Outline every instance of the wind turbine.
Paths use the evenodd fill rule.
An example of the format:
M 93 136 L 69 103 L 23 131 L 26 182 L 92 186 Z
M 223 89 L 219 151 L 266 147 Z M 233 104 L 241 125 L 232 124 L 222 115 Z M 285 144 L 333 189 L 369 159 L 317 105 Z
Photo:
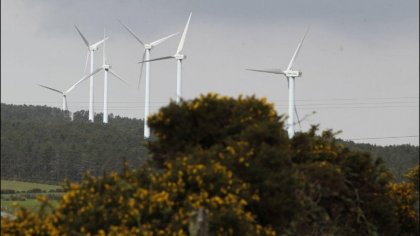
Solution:
M 177 60 L 177 83 L 176 102 L 178 103 L 180 102 L 181 94 L 182 82 L 181 78 L 182 68 L 182 59 L 186 59 L 186 55 L 181 54 L 184 44 L 190 21 L 192 14 L 192 12 L 191 12 L 188 19 L 187 23 L 185 27 L 179 44 L 176 52 L 173 56 L 169 56 L 152 59 L 139 62 L 140 63 L 155 61 L 160 60 L 171 59 L 173 58 Z
M 67 96 L 67 94 L 71 91 L 81 82 L 90 76 L 91 75 L 86 75 L 83 77 L 68 89 L 64 91 L 52 88 L 44 85 L 38 84 L 37 85 L 57 93 L 61 94 L 63 98 L 62 107 L 62 111 L 68 111 Z
M 125 80 L 120 77 L 117 73 L 112 70 L 111 69 L 111 65 L 107 63 L 107 60 L 105 48 L 105 44 L 104 42 L 103 49 L 103 61 L 102 65 L 90 74 L 86 76 L 82 79 L 77 82 L 74 86 L 75 86 L 90 77 L 92 78 L 95 74 L 102 70 L 104 70 L 104 102 L 103 119 L 103 123 L 108 123 L 108 72 L 112 74 L 112 75 L 120 80 L 125 83 L 128 84 Z M 109 37 L 105 37 L 105 31 L 104 34 L 104 39 L 103 41 Z
M 63 91 L 49 87 L 39 84 L 36 85 L 43 87 L 47 89 L 58 93 L 61 94 L 63 99 L 62 104 L 62 111 L 68 111 L 67 99 L 66 98 L 67 93 L 71 91 L 74 87 L 72 87 L 69 89 L 65 91 Z
M 146 61 L 150 60 L 150 53 L 152 48 L 156 46 L 170 38 L 178 34 L 179 33 L 175 33 L 155 41 L 150 43 L 144 43 L 129 27 L 124 24 L 119 20 L 120 24 L 142 45 L 143 45 L 144 49 L 142 57 L 142 61 L 146 60 Z M 146 62 L 145 83 L 145 98 L 144 131 L 144 138 L 149 138 L 150 134 L 150 129 L 147 124 L 147 118 L 149 115 L 149 108 L 150 104 L 149 100 L 150 96 L 149 97 L 150 91 L 150 62 Z M 139 88 L 141 79 L 143 68 L 144 63 L 142 63 L 139 77 L 138 86 Z
M 298 53 L 309 30 L 308 29 L 299 43 L 286 69 L 287 70 L 275 69 L 266 69 L 262 70 L 252 69 L 248 69 L 246 70 L 261 72 L 284 75 L 287 79 L 288 83 L 289 96 L 288 97 L 289 101 L 287 127 L 289 139 L 293 137 L 295 132 L 294 129 L 294 114 L 296 114 L 300 126 L 300 122 L 298 117 L 296 108 L 295 103 L 295 78 L 302 76 L 302 71 L 292 70 L 293 63 Z
M 99 45 L 105 42 L 108 38 L 108 37 L 105 38 L 93 44 L 90 44 L 81 32 L 75 24 L 74 26 L 81 37 L 83 41 L 87 47 L 88 50 L 86 60 L 84 72 L 86 70 L 88 59 L 90 55 L 91 62 L 90 60 L 90 73 L 92 74 L 93 73 L 94 53 L 98 48 Z M 93 77 L 91 76 L 90 79 L 90 86 L 89 107 L 89 120 L 94 123 L 94 112 L 93 108 L 94 98 L 94 88 Z

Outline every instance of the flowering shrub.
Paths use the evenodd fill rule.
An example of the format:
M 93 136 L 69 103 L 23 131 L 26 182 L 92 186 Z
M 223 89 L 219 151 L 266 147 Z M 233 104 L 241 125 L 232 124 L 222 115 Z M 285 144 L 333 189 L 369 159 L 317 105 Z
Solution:
M 418 234 L 419 230 L 419 191 L 418 187 L 419 185 L 419 167 L 418 165 L 408 171 L 405 177 L 409 180 L 409 182 L 395 183 L 391 183 L 389 187 L 389 194 L 392 199 L 396 202 L 397 206 L 397 214 L 401 227 L 402 235 Z

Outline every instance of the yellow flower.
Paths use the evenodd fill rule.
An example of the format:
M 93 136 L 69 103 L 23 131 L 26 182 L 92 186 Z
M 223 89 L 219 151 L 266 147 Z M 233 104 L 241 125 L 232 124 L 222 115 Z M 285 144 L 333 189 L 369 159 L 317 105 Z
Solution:
M 103 236 L 107 235 L 106 234 L 106 232 L 102 229 L 101 228 L 98 232 L 98 235 Z
M 223 200 L 218 196 L 214 196 L 216 197 L 212 197 L 214 198 L 212 199 L 215 203 L 219 205 L 223 204 Z
M 130 198 L 128 202 L 128 206 L 132 208 L 135 206 L 136 201 L 132 198 Z
M 235 155 L 236 153 L 235 149 L 231 146 L 229 146 L 225 149 L 232 155 Z
M 167 192 L 163 191 L 164 192 L 161 192 L 152 196 L 152 201 L 155 202 L 159 203 L 165 201 L 169 200 L 168 199 L 169 195 Z

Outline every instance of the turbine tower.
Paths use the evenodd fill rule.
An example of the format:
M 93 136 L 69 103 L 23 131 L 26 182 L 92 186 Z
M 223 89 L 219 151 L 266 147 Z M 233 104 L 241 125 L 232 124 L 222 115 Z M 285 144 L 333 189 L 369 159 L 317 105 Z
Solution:
M 75 24 L 74 26 L 81 37 L 83 41 L 87 47 L 88 50 L 86 60 L 84 72 L 85 72 L 89 56 L 90 56 L 90 73 L 92 74 L 93 73 L 94 55 L 94 51 L 96 51 L 97 50 L 99 45 L 105 42 L 108 38 L 108 37 L 93 44 L 90 44 Z M 90 79 L 90 85 L 89 106 L 89 120 L 94 123 L 94 110 L 93 106 L 94 100 L 94 85 L 93 78 L 91 75 Z
M 284 75 L 287 79 L 288 83 L 288 89 L 289 93 L 288 97 L 289 101 L 288 108 L 288 112 L 287 129 L 289 138 L 293 137 L 295 132 L 294 129 L 294 113 L 297 117 L 297 112 L 295 102 L 295 78 L 303 76 L 301 71 L 293 70 L 292 69 L 293 64 L 307 34 L 309 30 L 308 29 L 299 43 L 286 69 L 287 70 L 275 69 L 266 69 L 262 70 L 252 69 L 248 69 L 246 70 L 261 72 L 276 74 L 280 74 Z M 297 118 L 299 123 L 300 123 L 298 116 Z
M 145 111 L 144 118 L 144 138 L 149 138 L 150 134 L 150 129 L 148 125 L 147 124 L 147 119 L 149 115 L 150 99 L 150 62 L 146 62 L 145 83 L 145 108 L 144 113 Z M 170 38 L 178 34 L 179 33 L 175 33 L 155 41 L 150 43 L 144 43 L 129 27 L 124 24 L 119 20 L 120 24 L 141 44 L 144 48 L 143 54 L 142 57 L 142 61 L 147 60 L 145 61 L 150 60 L 150 53 L 153 47 L 154 47 L 165 41 Z M 139 88 L 140 84 L 143 68 L 144 63 L 142 63 L 141 66 L 138 84 Z
M 111 69 L 111 65 L 107 63 L 107 60 L 105 48 L 105 44 L 104 42 L 103 49 L 103 60 L 102 65 L 90 74 L 86 76 L 82 79 L 77 82 L 74 86 L 75 86 L 80 83 L 87 79 L 88 77 L 92 78 L 95 74 L 102 70 L 104 70 L 104 98 L 103 119 L 103 123 L 108 123 L 108 72 L 123 82 L 128 85 L 128 84 L 124 79 Z M 104 40 L 108 38 L 109 37 L 105 37 L 105 30 L 104 32 Z
M 188 19 L 187 23 L 185 27 L 179 44 L 176 52 L 173 56 L 169 56 L 152 59 L 139 62 L 140 63 L 155 61 L 168 59 L 172 59 L 173 58 L 177 60 L 177 85 L 176 98 L 176 102 L 179 103 L 181 98 L 182 84 L 181 73 L 182 75 L 182 59 L 186 59 L 186 55 L 181 54 L 184 44 L 190 21 L 192 14 L 192 12 L 191 12 Z

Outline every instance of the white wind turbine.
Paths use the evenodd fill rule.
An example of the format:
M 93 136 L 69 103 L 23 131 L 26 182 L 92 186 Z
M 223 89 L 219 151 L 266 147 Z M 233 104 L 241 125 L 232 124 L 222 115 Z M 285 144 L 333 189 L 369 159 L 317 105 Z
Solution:
M 102 70 L 104 70 L 104 102 L 103 119 L 103 123 L 108 123 L 108 72 L 112 74 L 112 75 L 128 85 L 128 83 L 112 70 L 111 69 L 111 65 L 107 63 L 107 60 L 105 48 L 105 43 L 104 41 L 103 50 L 103 61 L 102 65 L 90 74 L 86 76 L 82 79 L 77 82 L 74 86 L 75 86 L 90 77 L 92 78 L 95 74 Z M 104 39 L 103 41 L 109 37 L 105 37 L 105 31 L 104 34 Z
M 62 110 L 64 111 L 68 111 L 67 96 L 67 94 L 71 91 L 81 82 L 90 76 L 91 75 L 86 75 L 83 77 L 68 89 L 64 91 L 52 88 L 44 85 L 38 84 L 40 86 L 47 89 L 58 93 L 61 94 L 63 99 L 62 104 Z
M 190 21 L 192 14 L 191 12 L 190 14 L 187 23 L 185 27 L 179 44 L 176 52 L 173 56 L 169 56 L 152 59 L 139 62 L 140 63 L 155 61 L 160 60 L 171 59 L 173 58 L 177 60 L 177 85 L 176 98 L 176 102 L 179 103 L 181 96 L 182 82 L 181 78 L 182 66 L 182 59 L 186 59 L 186 55 L 181 54 L 184 44 Z
M 90 44 L 81 32 L 75 24 L 74 26 L 84 42 L 88 49 L 85 66 L 84 73 L 86 69 L 89 56 L 90 56 L 91 61 L 90 62 L 90 73 L 92 74 L 93 73 L 94 55 L 94 51 L 96 51 L 97 50 L 99 45 L 105 42 L 108 38 L 108 37 L 93 44 Z M 93 106 L 94 100 L 94 86 L 93 77 L 91 76 L 90 79 L 90 86 L 89 107 L 89 120 L 94 123 L 94 110 Z
M 150 134 L 150 129 L 147 124 L 147 117 L 149 116 L 150 98 L 150 62 L 146 62 L 145 83 L 145 108 L 144 113 L 145 111 L 144 118 L 144 138 L 149 138 Z M 124 24 L 119 20 L 120 24 L 142 45 L 143 45 L 144 49 L 142 57 L 142 61 L 146 60 L 146 61 L 150 60 L 150 53 L 153 47 L 154 47 L 165 41 L 170 38 L 178 34 L 179 33 L 175 33 L 155 41 L 150 43 L 144 43 L 129 27 Z M 142 63 L 139 77 L 138 86 L 139 88 L 140 84 L 143 68 L 144 63 Z
M 67 99 L 66 97 L 67 93 L 71 91 L 74 87 L 72 87 L 69 89 L 65 91 L 63 91 L 49 87 L 39 84 L 38 85 L 40 86 L 50 90 L 58 93 L 62 95 L 62 111 L 68 111 Z
M 284 75 L 287 79 L 288 83 L 289 98 L 288 116 L 287 125 L 288 135 L 290 138 L 294 136 L 295 131 L 294 130 L 294 113 L 297 117 L 297 112 L 295 104 L 295 78 L 302 76 L 302 71 L 292 70 L 293 63 L 300 49 L 307 34 L 309 30 L 309 28 L 304 35 L 302 39 L 298 45 L 288 65 L 286 70 L 276 69 L 265 69 L 263 70 L 249 69 L 246 70 L 261 72 L 276 74 L 280 74 Z M 299 123 L 300 123 L 298 116 L 297 118 Z

